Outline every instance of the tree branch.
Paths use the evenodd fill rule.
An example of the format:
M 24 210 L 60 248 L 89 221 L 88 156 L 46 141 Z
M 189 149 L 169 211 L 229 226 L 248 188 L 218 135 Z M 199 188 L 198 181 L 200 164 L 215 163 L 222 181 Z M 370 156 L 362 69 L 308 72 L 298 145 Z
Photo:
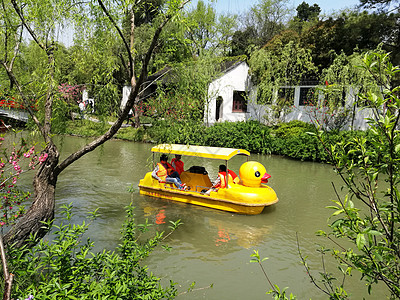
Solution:
M 44 50 L 46 48 L 44 44 L 40 42 L 36 34 L 35 33 L 26 22 L 22 12 L 19 6 L 17 5 L 16 0 L 11 0 L 11 4 L 12 3 L 15 10 L 22 22 L 25 27 L 26 28 L 33 39 L 37 44 L 40 47 Z
M 125 47 L 128 54 L 129 62 L 129 76 L 132 77 L 134 76 L 134 67 L 133 69 L 134 64 L 131 50 L 122 32 L 122 31 L 116 23 L 115 21 L 107 9 L 104 5 L 102 1 L 103 0 L 97 0 L 99 4 L 103 11 L 106 15 L 117 31 Z

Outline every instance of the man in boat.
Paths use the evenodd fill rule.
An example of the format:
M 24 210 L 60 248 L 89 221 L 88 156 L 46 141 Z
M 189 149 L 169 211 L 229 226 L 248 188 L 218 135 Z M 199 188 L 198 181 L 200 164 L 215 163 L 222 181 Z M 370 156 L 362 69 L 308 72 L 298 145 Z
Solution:
M 185 189 L 185 184 L 182 184 L 179 174 L 172 166 L 172 165 L 168 163 L 168 157 L 166 154 L 162 154 L 160 158 L 160 161 L 156 166 L 152 173 L 152 177 L 156 179 L 161 183 L 166 182 L 175 184 L 175 186 L 179 189 Z
M 220 165 L 219 167 L 219 171 L 218 175 L 211 188 L 203 194 L 210 195 L 211 191 L 218 191 L 218 189 L 227 187 L 227 182 L 226 180 L 228 179 L 228 183 L 237 183 L 239 182 L 239 178 L 236 174 L 236 173 L 230 170 L 228 170 L 228 178 L 226 176 L 226 166 L 224 165 Z M 232 177 L 236 176 L 235 177 L 235 178 Z
M 176 157 L 172 159 L 171 162 L 172 167 L 177 171 L 180 176 L 183 171 L 184 171 L 184 164 L 182 160 L 181 159 L 181 155 L 176 154 L 175 156 Z

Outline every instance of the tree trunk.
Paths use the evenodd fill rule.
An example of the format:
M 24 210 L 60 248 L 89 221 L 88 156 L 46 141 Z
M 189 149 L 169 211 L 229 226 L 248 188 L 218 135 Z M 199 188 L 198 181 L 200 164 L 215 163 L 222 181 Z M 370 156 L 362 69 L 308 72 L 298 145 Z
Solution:
M 139 128 L 140 126 L 140 111 L 137 104 L 135 104 L 134 107 L 135 113 L 134 111 L 135 116 L 134 121 L 134 126 L 135 128 Z
M 43 222 L 47 222 L 53 220 L 54 216 L 55 202 L 55 190 L 57 179 L 57 174 L 54 172 L 59 160 L 59 153 L 55 145 L 51 144 L 42 152 L 48 154 L 47 158 L 39 167 L 33 181 L 34 191 L 34 201 L 23 217 L 10 230 L 4 237 L 5 243 L 9 245 L 15 244 L 15 246 L 20 247 L 25 244 L 34 245 L 36 242 L 30 242 L 26 239 L 32 234 L 36 234 L 36 239 L 41 239 L 47 233 L 48 229 Z

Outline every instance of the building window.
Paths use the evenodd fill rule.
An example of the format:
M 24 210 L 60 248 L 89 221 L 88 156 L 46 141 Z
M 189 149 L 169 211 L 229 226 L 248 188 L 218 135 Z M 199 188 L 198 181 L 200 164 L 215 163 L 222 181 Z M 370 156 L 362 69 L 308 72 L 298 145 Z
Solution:
M 293 88 L 280 88 L 278 89 L 277 100 L 277 104 L 280 105 L 285 106 L 289 106 L 294 105 L 294 95 L 295 89 Z
M 247 112 L 247 106 L 246 93 L 243 91 L 234 91 L 233 94 L 233 103 L 232 112 Z
M 301 87 L 300 89 L 299 106 L 303 106 L 310 105 L 314 103 L 314 88 L 312 87 Z

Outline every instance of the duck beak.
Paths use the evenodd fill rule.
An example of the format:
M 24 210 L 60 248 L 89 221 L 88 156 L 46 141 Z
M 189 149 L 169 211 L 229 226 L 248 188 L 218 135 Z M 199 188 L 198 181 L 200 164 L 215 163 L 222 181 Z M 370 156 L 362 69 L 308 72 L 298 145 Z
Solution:
M 261 182 L 264 183 L 268 183 L 268 179 L 272 176 L 271 175 L 267 173 L 266 172 L 262 178 L 261 177 Z

